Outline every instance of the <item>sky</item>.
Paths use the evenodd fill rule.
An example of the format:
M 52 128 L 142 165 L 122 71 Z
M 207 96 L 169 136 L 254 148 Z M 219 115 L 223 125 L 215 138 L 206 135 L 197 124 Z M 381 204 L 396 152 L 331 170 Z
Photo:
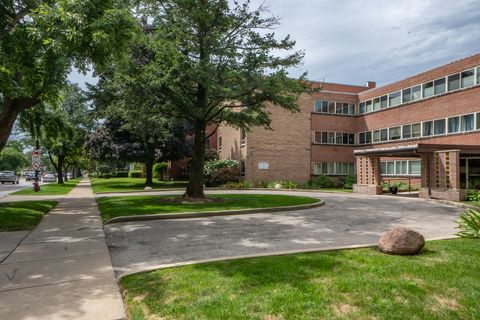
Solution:
M 281 37 L 289 34 L 297 42 L 296 49 L 305 51 L 304 63 L 299 69 L 290 70 L 291 76 L 297 76 L 307 70 L 309 79 L 319 81 L 363 85 L 368 81 L 376 81 L 378 85 L 384 85 L 473 54 L 480 53 L 480 0 L 398 0 L 394 1 L 376 0 L 310 0 L 306 1 L 290 0 L 252 0 L 252 7 L 256 7 L 262 3 L 267 7 L 270 15 L 278 16 L 281 20 L 281 25 L 274 31 Z M 71 73 L 70 79 L 81 84 L 86 80 L 90 82 L 96 81 L 89 75 L 85 78 L 77 73 Z

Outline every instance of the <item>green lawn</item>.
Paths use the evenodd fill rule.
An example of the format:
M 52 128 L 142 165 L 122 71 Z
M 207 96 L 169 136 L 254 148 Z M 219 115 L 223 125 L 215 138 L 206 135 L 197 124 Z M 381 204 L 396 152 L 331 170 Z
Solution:
M 81 177 L 77 179 L 73 179 L 69 180 L 63 184 L 51 183 L 44 185 L 40 186 L 40 192 L 34 192 L 32 187 L 28 188 L 12 193 L 12 195 L 39 195 L 43 196 L 48 195 L 66 195 L 81 181 Z
M 112 178 L 108 179 L 98 178 L 91 178 L 92 188 L 95 193 L 112 192 L 140 191 L 145 188 L 145 178 Z M 185 188 L 187 183 L 183 181 L 154 181 L 154 186 L 151 187 L 154 189 L 179 188 Z
M 258 258 L 201 264 L 167 269 L 124 277 L 120 282 L 124 295 L 130 319 L 309 319 L 480 319 L 480 241 L 471 239 L 452 240 L 427 242 L 425 251 L 417 256 L 390 256 L 380 253 L 373 248 Z
M 18 202 L 0 203 L 0 231 L 11 231 L 32 230 L 41 220 L 44 214 L 48 213 L 56 204 L 56 201 L 25 201 L 23 202 Z
M 222 195 L 210 195 L 207 197 L 226 199 L 222 202 L 195 203 L 184 203 L 177 201 L 179 196 L 143 196 L 135 197 L 129 196 L 121 197 L 101 198 L 97 199 L 103 221 L 106 221 L 114 217 L 122 216 L 151 214 L 168 213 L 197 212 L 223 210 L 231 210 L 255 208 L 276 207 L 298 205 L 313 203 L 319 201 L 318 199 L 303 197 L 280 195 L 236 194 L 224 194 Z

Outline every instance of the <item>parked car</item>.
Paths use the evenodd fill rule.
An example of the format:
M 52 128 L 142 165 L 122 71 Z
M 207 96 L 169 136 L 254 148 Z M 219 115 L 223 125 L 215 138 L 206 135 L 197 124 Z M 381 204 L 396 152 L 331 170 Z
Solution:
M 25 177 L 26 181 L 34 181 L 35 179 L 35 173 L 30 172 L 26 174 Z
M 0 182 L 3 184 L 7 182 L 14 184 L 19 184 L 19 177 L 12 171 L 3 171 L 1 172 L 0 173 Z
M 45 182 L 55 182 L 56 180 L 56 178 L 54 174 L 45 174 L 43 177 L 42 181 Z

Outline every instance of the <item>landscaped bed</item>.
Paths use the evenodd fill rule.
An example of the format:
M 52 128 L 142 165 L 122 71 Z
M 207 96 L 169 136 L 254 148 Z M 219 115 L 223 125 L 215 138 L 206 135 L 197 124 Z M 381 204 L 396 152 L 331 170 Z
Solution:
M 186 266 L 127 276 L 121 279 L 120 283 L 123 290 L 130 319 L 341 319 L 480 319 L 480 241 L 471 238 L 428 242 L 423 252 L 417 256 L 388 256 L 372 248 L 226 261 Z
M 145 186 L 145 178 L 112 178 L 108 179 L 100 178 L 91 178 L 91 183 L 94 193 L 118 192 L 139 191 L 144 190 Z M 187 183 L 183 181 L 155 181 L 151 188 L 156 189 L 185 188 Z
M 200 203 L 190 202 L 184 202 L 180 196 L 143 196 L 135 197 L 129 196 L 121 197 L 101 198 L 97 199 L 103 221 L 106 221 L 114 217 L 137 215 L 174 213 L 220 211 L 247 209 L 259 208 L 293 206 L 316 203 L 320 200 L 313 198 L 283 195 L 237 194 L 223 194 L 221 195 L 210 195 L 207 197 L 213 201 L 209 202 Z
M 40 192 L 33 192 L 33 187 L 24 189 L 16 192 L 12 193 L 12 195 L 37 195 L 41 196 L 52 195 L 66 195 L 81 181 L 81 177 L 77 179 L 73 179 L 69 180 L 63 184 L 53 183 L 46 184 L 40 186 Z
M 0 203 L 0 232 L 9 231 L 16 231 L 31 230 L 39 223 L 43 216 L 49 212 L 56 204 L 56 201 L 26 201 L 22 202 L 14 202 Z

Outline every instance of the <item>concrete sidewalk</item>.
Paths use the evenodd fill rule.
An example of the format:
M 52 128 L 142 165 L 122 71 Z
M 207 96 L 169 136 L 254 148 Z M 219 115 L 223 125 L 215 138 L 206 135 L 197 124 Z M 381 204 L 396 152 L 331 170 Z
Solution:
M 114 320 L 126 318 L 122 299 L 114 276 L 110 257 L 106 244 L 98 209 L 88 180 L 84 180 L 65 197 L 60 202 L 22 242 L 8 258 L 0 264 L 0 319 L 50 319 L 107 319 Z

